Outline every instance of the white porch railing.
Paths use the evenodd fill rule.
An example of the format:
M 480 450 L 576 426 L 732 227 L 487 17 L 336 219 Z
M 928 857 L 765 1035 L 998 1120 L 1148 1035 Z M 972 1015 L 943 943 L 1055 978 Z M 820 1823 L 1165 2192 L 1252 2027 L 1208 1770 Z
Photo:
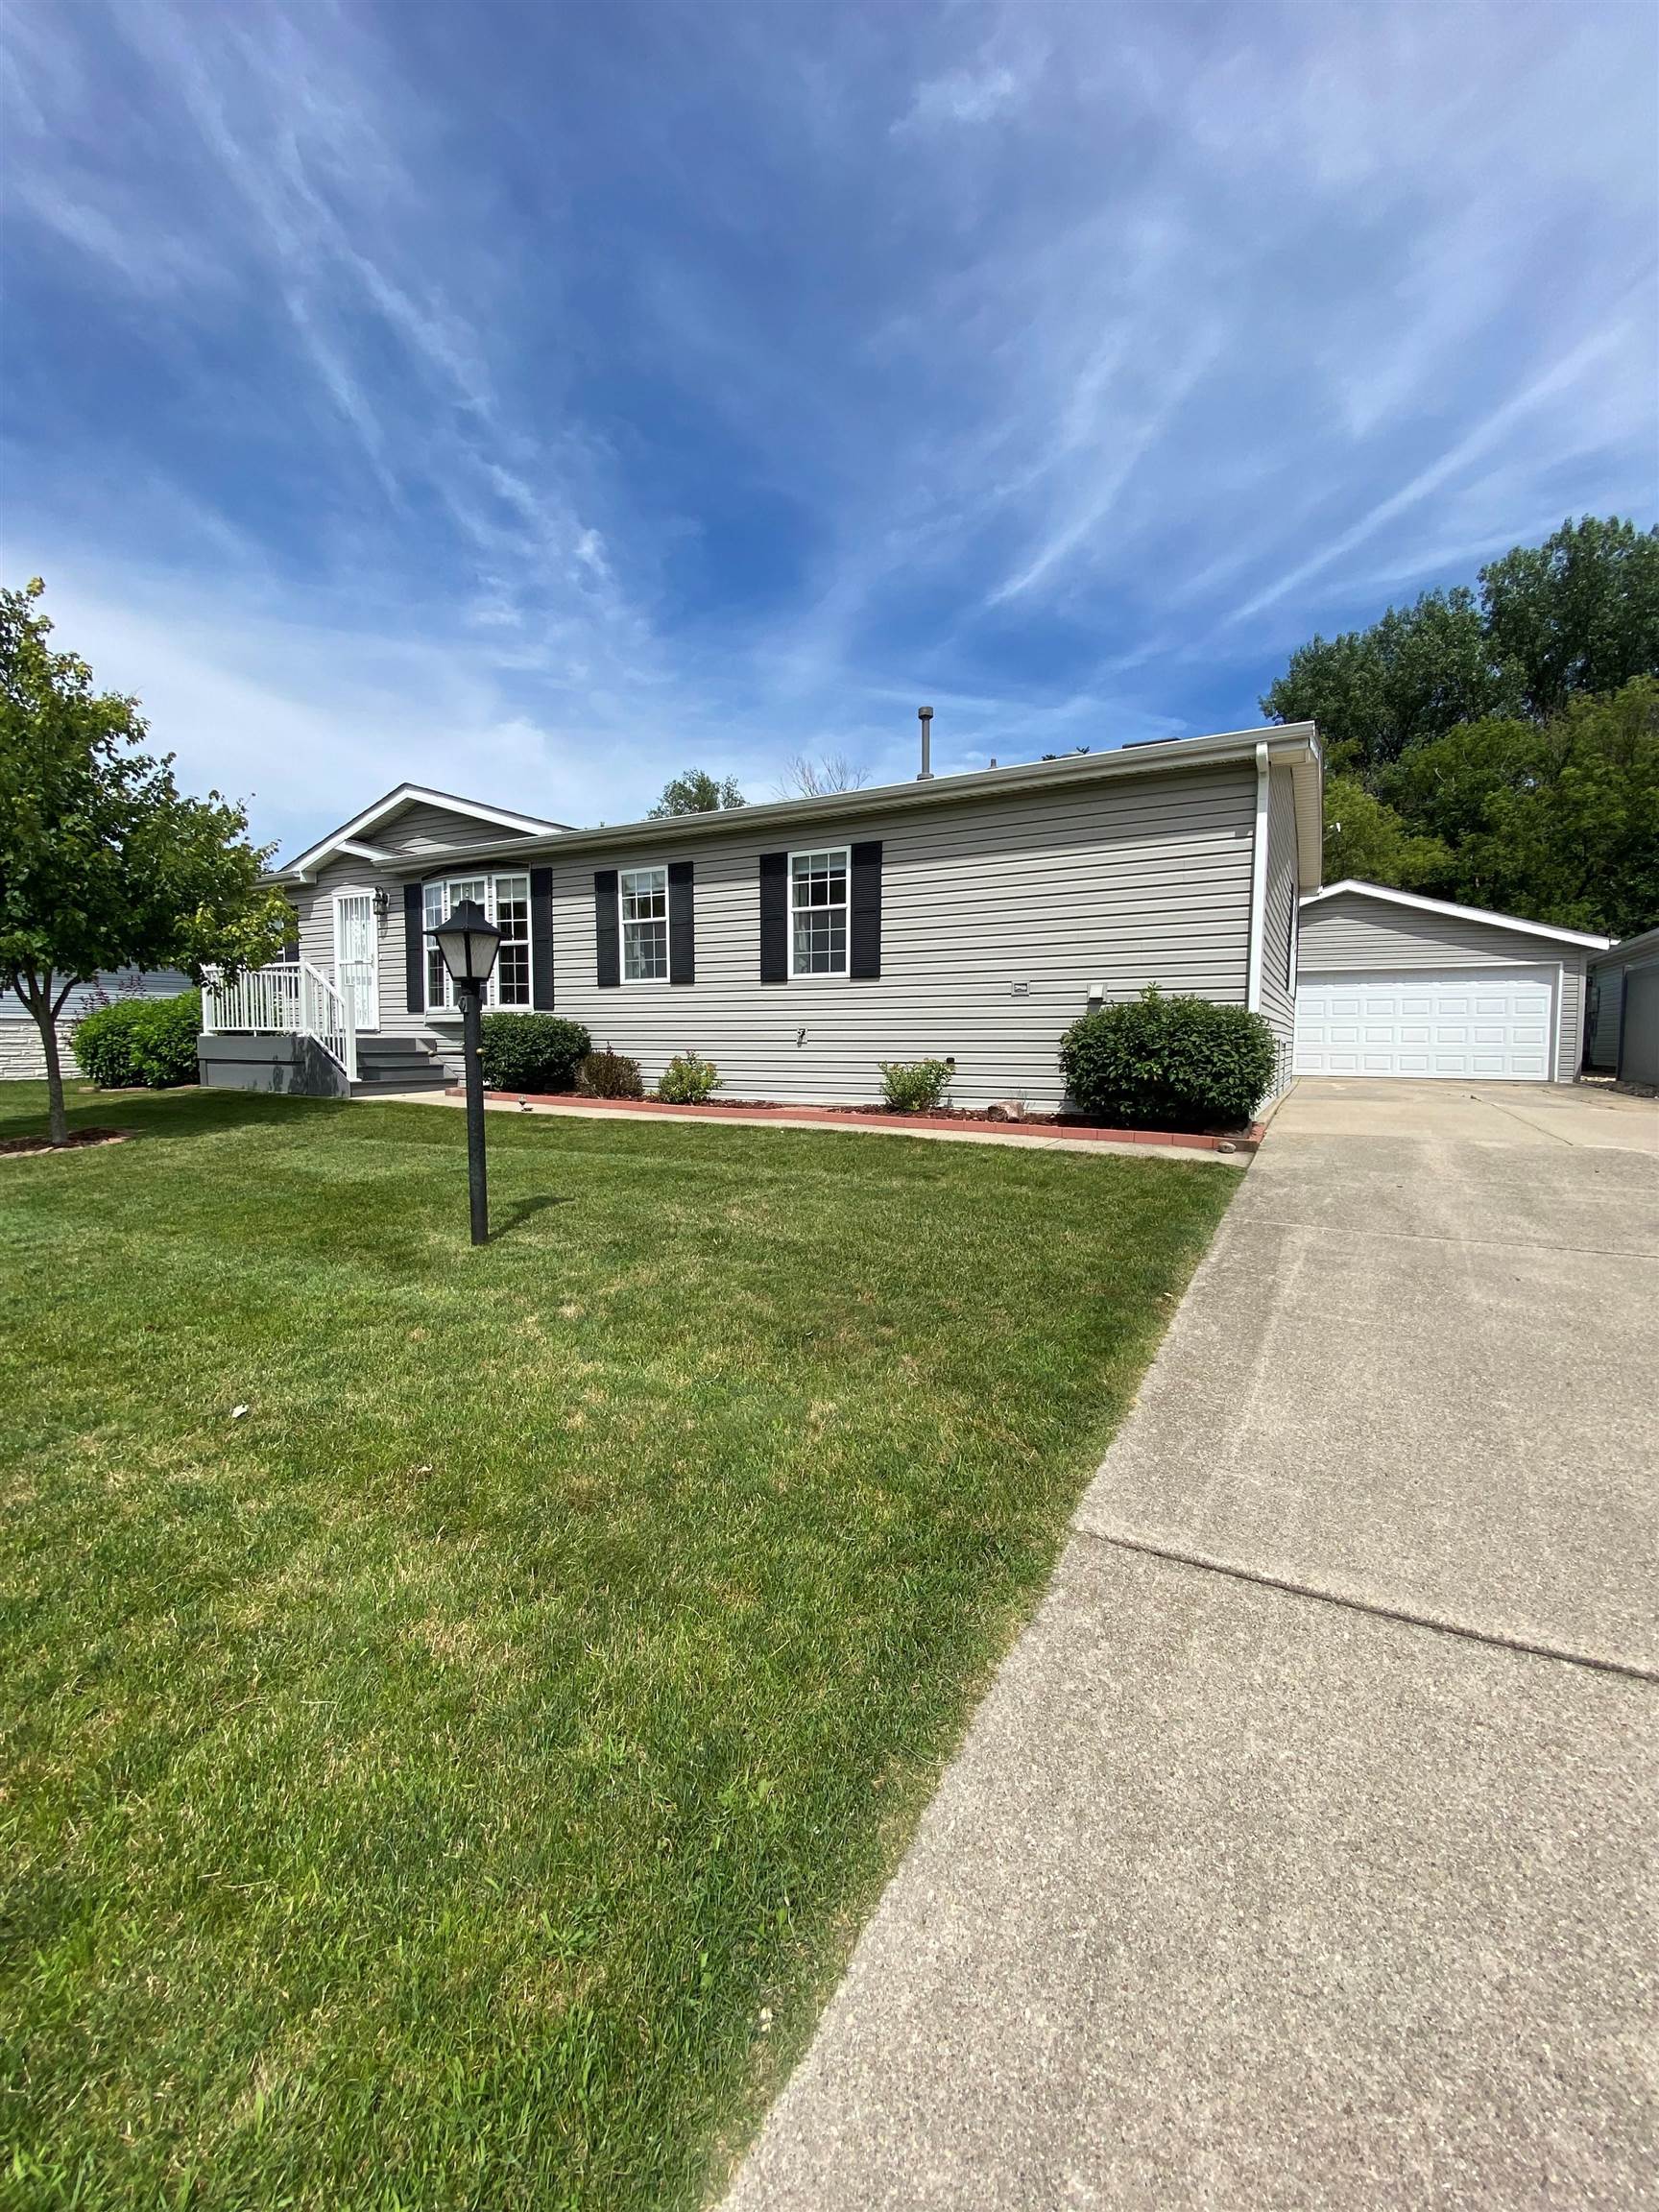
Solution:
M 350 1002 L 331 979 L 308 960 L 301 959 L 248 972 L 228 982 L 208 970 L 203 981 L 203 1025 L 204 1034 L 240 1032 L 304 1035 L 313 1038 L 353 1082 L 357 1079 L 356 1025 Z

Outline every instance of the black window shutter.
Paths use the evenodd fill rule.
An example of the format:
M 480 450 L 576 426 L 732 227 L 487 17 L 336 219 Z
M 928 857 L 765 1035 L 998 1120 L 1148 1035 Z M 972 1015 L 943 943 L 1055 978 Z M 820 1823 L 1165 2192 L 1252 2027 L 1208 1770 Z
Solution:
M 544 1010 L 551 1009 L 555 1004 L 554 986 L 552 899 L 552 870 L 549 866 L 530 869 L 530 930 L 533 1007 Z
M 882 842 L 869 841 L 851 845 L 851 892 L 849 974 L 852 978 L 875 978 L 880 975 Z
M 425 955 L 423 884 L 421 879 L 405 879 L 403 886 L 406 982 L 406 1010 L 414 1015 L 425 1012 Z
M 760 980 L 764 983 L 788 981 L 787 853 L 761 854 L 759 860 Z
M 695 978 L 693 862 L 678 861 L 667 865 L 668 932 L 668 978 L 671 985 L 691 985 Z
M 596 978 L 598 987 L 615 987 L 620 985 L 620 954 L 618 895 L 618 874 L 616 870 L 600 870 L 594 872 Z

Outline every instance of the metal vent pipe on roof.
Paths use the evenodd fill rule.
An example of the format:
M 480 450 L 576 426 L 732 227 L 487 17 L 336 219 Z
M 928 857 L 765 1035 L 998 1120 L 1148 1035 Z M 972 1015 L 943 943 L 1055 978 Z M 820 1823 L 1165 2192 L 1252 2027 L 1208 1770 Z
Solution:
M 934 709 L 930 705 L 924 705 L 917 709 L 922 732 L 921 767 L 917 781 L 932 780 L 930 762 L 930 727 Z

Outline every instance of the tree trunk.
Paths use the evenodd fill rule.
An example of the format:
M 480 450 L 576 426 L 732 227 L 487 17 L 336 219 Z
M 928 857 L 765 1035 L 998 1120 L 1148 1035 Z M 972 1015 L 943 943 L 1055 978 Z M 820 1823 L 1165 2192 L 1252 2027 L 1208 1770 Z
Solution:
M 48 1088 L 48 1113 L 50 1141 L 56 1146 L 67 1142 L 68 1131 L 55 1012 L 49 997 L 36 1010 L 36 1019 L 40 1029 Z
M 36 1021 L 41 1038 L 42 1053 L 47 1075 L 49 1138 L 54 1146 L 67 1142 L 68 1132 L 56 1022 L 75 980 L 72 976 L 55 996 L 53 989 L 55 977 L 51 970 L 41 973 L 27 969 L 12 972 L 12 981 L 20 999 Z

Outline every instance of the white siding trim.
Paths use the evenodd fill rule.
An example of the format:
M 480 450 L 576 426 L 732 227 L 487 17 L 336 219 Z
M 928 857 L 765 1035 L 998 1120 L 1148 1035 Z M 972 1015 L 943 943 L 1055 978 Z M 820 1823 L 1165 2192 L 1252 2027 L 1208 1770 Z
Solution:
M 1432 914 L 1464 920 L 1596 950 L 1606 950 L 1612 941 L 1602 936 L 1538 924 L 1484 909 L 1477 909 L 1350 878 L 1305 895 L 1301 903 L 1308 905 L 1345 895 L 1374 900 Z
M 1261 1010 L 1267 873 L 1270 785 L 1268 747 L 1260 742 L 1255 749 L 1256 770 L 1256 793 L 1253 839 L 1246 1004 L 1249 1011 Z

